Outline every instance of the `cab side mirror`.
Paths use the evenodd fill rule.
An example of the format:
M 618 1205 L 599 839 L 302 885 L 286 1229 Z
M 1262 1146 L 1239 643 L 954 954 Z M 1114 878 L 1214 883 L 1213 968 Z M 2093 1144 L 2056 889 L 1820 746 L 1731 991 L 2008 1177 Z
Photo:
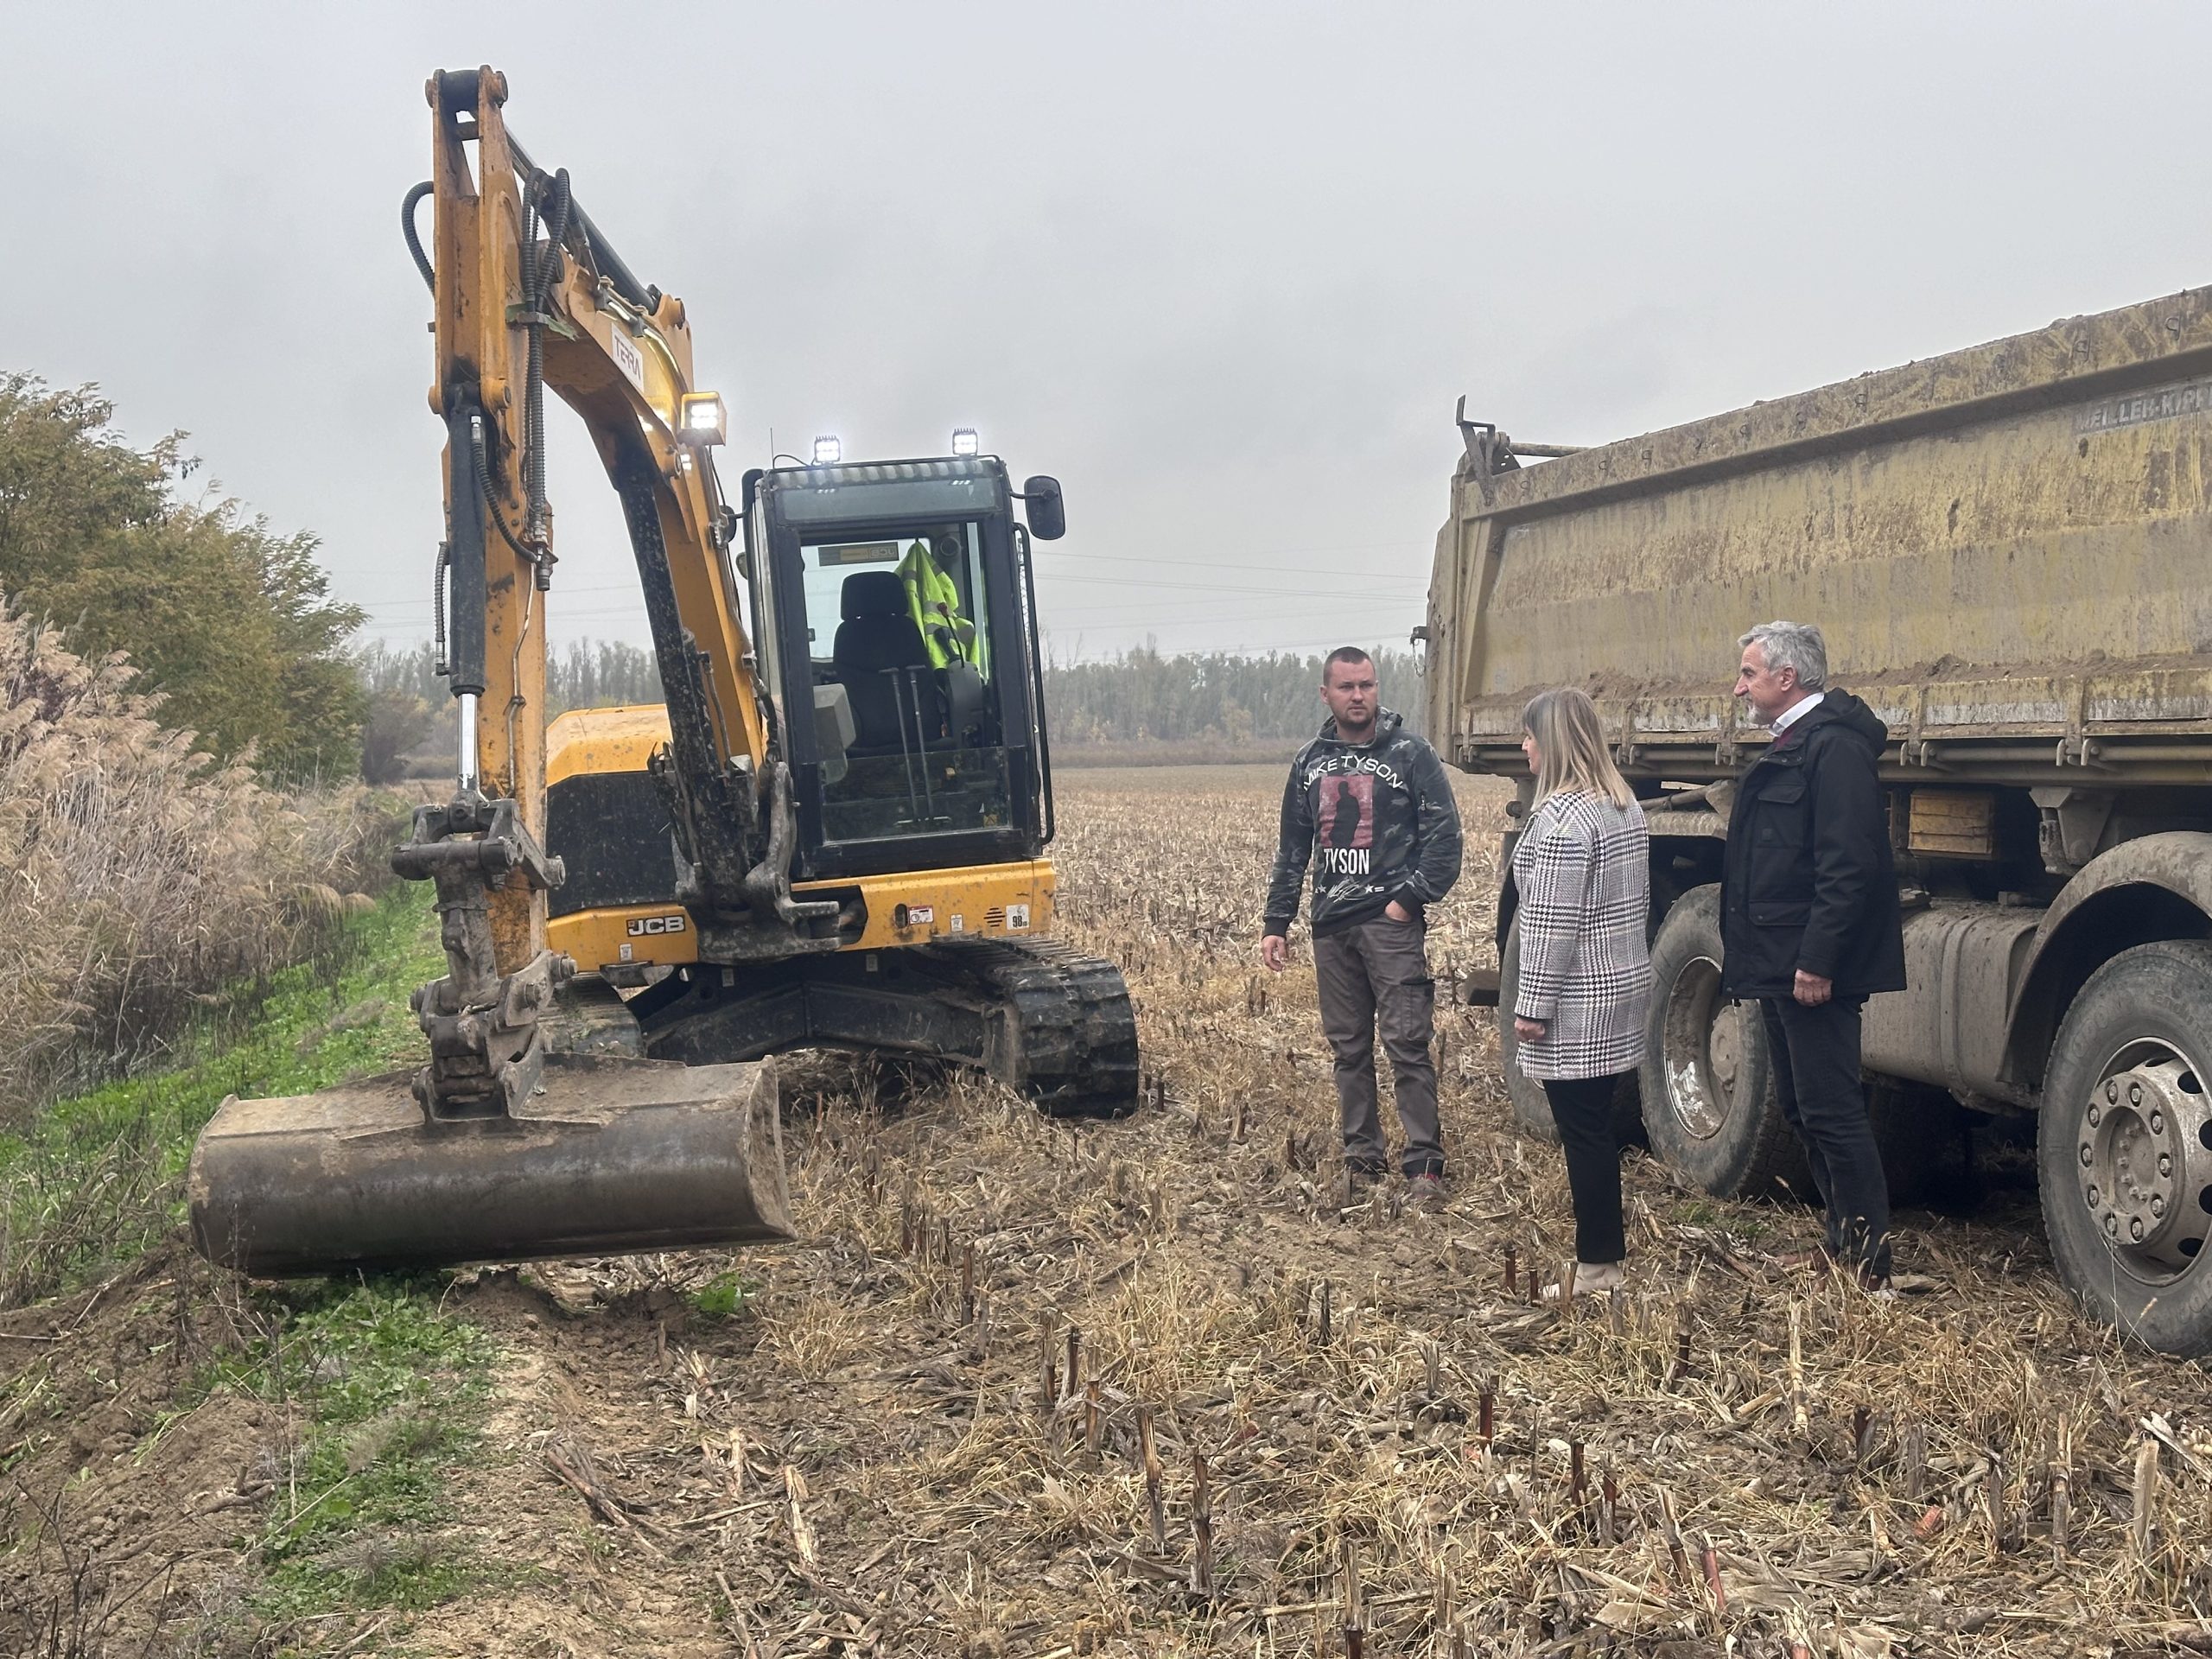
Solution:
M 1065 533 L 1065 518 L 1060 485 L 1057 480 L 1048 475 L 1034 475 L 1025 480 L 1022 490 L 1027 526 L 1032 536 L 1039 540 L 1048 541 L 1060 539 Z

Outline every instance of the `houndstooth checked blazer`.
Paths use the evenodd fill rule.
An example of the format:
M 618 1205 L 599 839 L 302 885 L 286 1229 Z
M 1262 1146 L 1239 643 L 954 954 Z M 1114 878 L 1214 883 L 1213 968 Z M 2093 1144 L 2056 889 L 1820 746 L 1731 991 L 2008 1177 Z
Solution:
M 1649 900 L 1648 829 L 1640 806 L 1620 808 L 1603 797 L 1573 791 L 1557 793 L 1538 804 L 1516 847 L 1511 863 L 1518 892 L 1519 961 L 1515 1015 L 1548 1024 L 1543 1039 L 1519 1044 L 1519 1067 L 1532 1079 L 1569 1079 L 1609 1076 L 1637 1068 L 1643 1059 L 1652 976 L 1647 948 Z

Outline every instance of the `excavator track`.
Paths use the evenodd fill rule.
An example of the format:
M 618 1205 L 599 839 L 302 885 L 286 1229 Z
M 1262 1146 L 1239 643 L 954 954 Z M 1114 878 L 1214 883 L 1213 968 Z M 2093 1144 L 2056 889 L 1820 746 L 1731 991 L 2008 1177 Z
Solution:
M 1139 1061 L 1135 1015 L 1122 971 L 1109 961 L 1084 956 L 1054 940 L 941 943 L 921 950 L 931 963 L 959 974 L 1006 1012 L 1001 1044 L 994 1044 L 987 1069 L 1029 1097 L 1049 1116 L 1116 1117 L 1133 1112 L 1138 1104 Z
M 580 976 L 564 990 L 556 1014 L 558 1045 L 702 1065 L 731 1064 L 806 1046 L 832 1046 L 945 1061 L 988 1071 L 1054 1116 L 1116 1117 L 1133 1112 L 1138 1103 L 1138 1045 L 1129 994 L 1118 967 L 1049 940 L 940 942 L 880 952 L 844 952 L 782 962 L 686 969 L 621 1007 L 608 991 L 588 1009 L 579 998 L 593 988 L 592 976 Z M 639 1036 L 633 1045 L 619 1028 L 633 1021 Z

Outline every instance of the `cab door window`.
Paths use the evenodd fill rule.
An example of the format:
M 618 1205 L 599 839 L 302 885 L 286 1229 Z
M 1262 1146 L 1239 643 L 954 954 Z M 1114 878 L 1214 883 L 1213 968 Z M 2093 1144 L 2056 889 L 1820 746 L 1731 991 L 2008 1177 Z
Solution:
M 991 596 L 985 581 L 980 524 L 963 521 L 912 525 L 802 543 L 799 561 L 822 783 L 823 840 L 837 842 L 994 829 L 1013 821 L 999 685 L 989 651 Z

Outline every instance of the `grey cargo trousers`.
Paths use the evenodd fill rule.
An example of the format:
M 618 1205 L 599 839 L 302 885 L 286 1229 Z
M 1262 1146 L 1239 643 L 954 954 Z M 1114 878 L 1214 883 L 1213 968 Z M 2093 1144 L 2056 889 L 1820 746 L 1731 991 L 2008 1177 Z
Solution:
M 1397 1109 L 1406 1141 L 1402 1167 L 1406 1176 L 1444 1173 L 1435 1072 L 1431 1053 L 1433 987 L 1425 953 L 1426 921 L 1399 922 L 1381 915 L 1313 941 L 1323 1031 L 1332 1048 L 1347 1164 L 1361 1173 L 1381 1173 L 1388 1160 L 1380 1120 L 1374 1049 L 1377 1030 L 1393 1068 Z

